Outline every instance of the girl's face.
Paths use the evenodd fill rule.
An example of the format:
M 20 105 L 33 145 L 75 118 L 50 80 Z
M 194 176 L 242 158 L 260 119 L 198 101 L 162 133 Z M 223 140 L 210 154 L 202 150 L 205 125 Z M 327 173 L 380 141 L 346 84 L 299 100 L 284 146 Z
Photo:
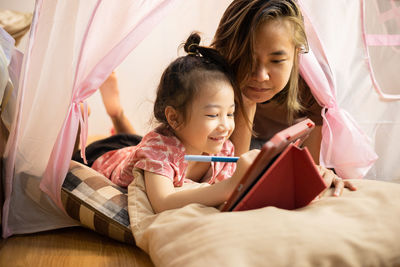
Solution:
M 211 81 L 209 82 L 204 82 L 198 93 L 194 98 L 193 103 L 188 107 L 189 113 L 185 122 L 175 129 L 177 135 L 185 146 L 187 154 L 214 154 L 220 152 L 224 143 L 231 135 L 235 127 L 234 118 L 235 105 L 234 100 L 234 92 L 232 87 L 228 81 Z
M 285 87 L 289 80 L 294 61 L 295 51 L 295 47 L 292 39 L 293 31 L 290 22 L 283 20 L 271 20 L 260 25 L 256 31 L 254 47 L 253 64 L 254 68 L 251 73 L 242 90 L 243 94 L 253 102 L 260 103 L 270 100 Z

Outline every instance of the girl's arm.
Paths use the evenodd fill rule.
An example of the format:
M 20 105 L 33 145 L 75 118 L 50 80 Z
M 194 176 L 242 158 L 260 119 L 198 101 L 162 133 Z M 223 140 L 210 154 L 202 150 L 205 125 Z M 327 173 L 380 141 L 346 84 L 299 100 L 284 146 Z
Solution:
M 213 185 L 179 191 L 175 191 L 172 181 L 166 177 L 155 173 L 144 171 L 146 191 L 151 204 L 156 213 L 171 209 L 179 208 L 192 203 L 197 203 L 212 207 L 220 205 L 227 200 L 246 171 L 258 154 L 259 150 L 253 150 L 241 157 L 237 163 L 237 169 L 230 179 L 227 179 Z
M 245 153 L 249 151 L 252 134 L 252 127 L 255 115 L 257 103 L 248 101 L 245 96 L 243 96 L 244 104 L 244 109 L 248 118 L 247 120 L 242 112 L 238 112 L 235 118 L 235 129 L 230 138 L 235 147 L 235 155 L 240 156 Z

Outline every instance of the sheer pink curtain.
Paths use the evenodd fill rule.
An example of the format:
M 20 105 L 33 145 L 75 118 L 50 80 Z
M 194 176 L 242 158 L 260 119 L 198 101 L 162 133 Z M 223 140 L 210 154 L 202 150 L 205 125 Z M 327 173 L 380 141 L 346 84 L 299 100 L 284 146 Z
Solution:
M 387 32 L 379 34 L 368 34 L 366 30 L 366 22 L 365 6 L 366 4 L 364 0 L 360 0 L 361 5 L 362 32 L 364 44 L 365 52 L 368 58 L 367 64 L 371 77 L 374 87 L 377 92 L 382 99 L 392 101 L 396 101 L 400 100 L 400 94 L 390 94 L 383 92 L 375 76 L 373 67 L 372 66 L 371 59 L 369 51 L 369 47 L 384 47 L 390 49 L 397 50 L 397 54 L 400 50 L 400 34 L 391 34 Z M 399 4 L 396 4 L 394 0 L 386 0 L 386 2 L 389 2 L 389 8 L 387 10 L 380 12 L 378 0 L 367 3 L 371 5 L 371 2 L 373 2 L 379 15 L 379 21 L 383 26 L 387 23 L 394 28 L 400 29 L 400 8 Z M 393 20 L 397 25 L 393 26 Z M 392 55 L 396 55 L 393 52 Z
M 80 140 L 82 152 L 86 147 L 87 130 L 87 106 L 84 104 L 84 113 L 82 114 L 79 107 L 79 103 L 85 103 L 85 99 L 95 92 L 100 85 L 107 77 L 138 44 L 144 38 L 162 17 L 167 8 L 174 0 L 152 1 L 135 1 L 131 4 L 123 6 L 122 0 L 118 3 L 99 0 L 93 7 L 93 12 L 88 24 L 82 44 L 75 72 L 75 79 L 72 91 L 73 93 L 70 106 L 67 117 L 62 128 L 52 151 L 49 162 L 40 185 L 41 189 L 48 194 L 59 207 L 62 208 L 61 197 L 61 186 L 67 173 L 72 152 L 75 140 L 75 136 L 79 122 L 81 129 L 81 136 Z M 120 35 L 110 32 L 98 30 L 105 28 L 104 19 L 110 17 L 110 13 L 114 17 L 122 15 L 125 19 L 135 18 L 133 23 L 127 28 L 127 32 L 119 31 Z M 101 54 L 94 54 L 89 52 L 99 46 L 99 39 L 101 32 L 105 38 L 104 42 L 110 38 L 116 43 L 109 51 L 103 49 Z M 110 12 L 113 6 L 121 4 L 117 11 L 114 7 L 115 14 Z M 89 65 L 86 60 L 90 60 L 93 65 Z M 125 8 L 130 9 L 130 12 L 126 12 Z M 122 27 L 116 23 L 113 27 L 117 26 Z M 92 56 L 96 59 L 87 59 Z M 109 34 L 107 37 L 103 34 Z M 85 160 L 84 154 L 82 155 Z
M 310 52 L 301 57 L 300 66 L 300 70 L 301 74 L 311 89 L 314 96 L 323 108 L 322 115 L 324 120 L 322 130 L 322 138 L 320 159 L 321 165 L 328 167 L 334 168 L 339 175 L 344 178 L 363 178 L 370 168 L 377 159 L 377 155 L 373 149 L 371 142 L 368 136 L 360 130 L 357 124 L 347 112 L 339 107 L 336 100 L 336 88 L 333 77 L 333 71 L 330 66 L 322 43 L 306 12 L 303 7 L 303 14 L 305 19 L 306 31 L 310 47 Z
M 87 133 L 87 111 L 85 99 L 95 92 L 99 86 L 111 72 L 146 36 L 164 16 L 176 1 L 166 0 L 105 1 L 101 0 L 67 1 L 37 0 L 29 43 L 25 56 L 18 98 L 20 102 L 7 145 L 6 151 L 5 204 L 3 210 L 3 237 L 13 234 L 13 230 L 9 226 L 19 224 L 20 232 L 30 232 L 28 224 L 37 230 L 51 229 L 56 226 L 72 224 L 58 210 L 52 202 L 62 209 L 61 196 L 61 186 L 67 172 L 78 128 L 81 125 L 81 149 L 85 148 Z M 40 217 L 47 216 L 52 217 L 57 216 L 61 218 L 42 227 Z M 19 199 L 18 195 L 31 195 L 31 205 Z M 29 213 L 38 221 L 30 222 L 21 218 Z M 40 182 L 40 187 L 51 199 L 41 195 L 37 186 Z M 84 112 L 79 111 L 81 102 L 84 106 Z M 39 209 L 30 209 L 38 203 Z M 22 222 L 26 223 L 27 227 L 20 227 Z M 9 216 L 11 209 L 13 214 Z

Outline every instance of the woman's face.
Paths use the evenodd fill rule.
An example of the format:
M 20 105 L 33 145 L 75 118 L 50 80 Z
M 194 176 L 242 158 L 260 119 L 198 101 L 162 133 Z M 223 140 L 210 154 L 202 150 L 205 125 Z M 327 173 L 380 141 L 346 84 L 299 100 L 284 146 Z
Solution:
M 285 87 L 289 80 L 294 61 L 295 51 L 295 46 L 292 39 L 293 31 L 292 26 L 289 21 L 281 20 L 271 20 L 260 25 L 256 31 L 254 47 L 253 64 L 253 69 L 250 74 L 248 79 L 242 89 L 243 94 L 250 100 L 257 103 L 261 103 L 271 99 Z

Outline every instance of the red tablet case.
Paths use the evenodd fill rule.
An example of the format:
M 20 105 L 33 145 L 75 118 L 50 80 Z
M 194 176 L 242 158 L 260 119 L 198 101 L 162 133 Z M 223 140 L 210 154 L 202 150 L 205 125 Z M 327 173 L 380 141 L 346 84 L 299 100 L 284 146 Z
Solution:
M 275 203 L 281 199 L 287 198 L 286 194 L 290 195 L 293 190 L 297 191 L 302 190 L 300 185 L 293 187 L 294 182 L 289 182 L 302 173 L 298 168 L 302 168 L 303 164 L 299 167 L 298 164 L 290 163 L 298 160 L 302 162 L 306 162 L 313 167 L 308 167 L 303 171 L 304 175 L 311 172 L 313 175 L 305 179 L 311 179 L 311 187 L 314 185 L 321 187 L 321 180 L 323 182 L 316 169 L 313 161 L 307 149 L 301 149 L 297 147 L 305 140 L 313 129 L 315 125 L 313 121 L 309 119 L 305 119 L 277 133 L 268 141 L 263 146 L 260 152 L 229 198 L 220 208 L 221 211 L 228 211 L 254 208 L 251 205 L 246 208 L 235 207 L 246 196 L 246 202 L 251 198 L 252 200 L 254 194 L 255 202 L 260 203 L 257 207 L 272 205 L 277 206 Z M 275 168 L 279 169 L 284 168 L 278 172 L 284 177 L 277 180 L 275 173 L 277 172 Z M 260 186 L 265 183 L 271 187 L 265 188 Z M 299 198 L 307 193 L 296 193 Z M 276 193 L 277 190 L 284 193 L 282 196 Z M 265 202 L 259 200 L 263 195 L 265 199 Z M 275 176 L 268 178 L 271 171 Z M 270 203 L 271 199 L 278 199 L 271 204 Z M 269 181 L 261 183 L 260 179 Z M 300 151 L 294 153 L 295 148 Z M 295 147 L 289 150 L 291 146 Z M 284 208 L 287 206 L 278 206 Z M 268 180 L 273 179 L 274 182 Z M 301 207 L 297 205 L 293 207 Z M 283 163 L 277 163 L 283 161 Z
M 292 210 L 306 206 L 320 193 L 326 188 L 326 186 L 316 167 L 314 162 L 307 148 L 300 148 L 291 143 L 278 157 L 257 182 L 232 210 L 239 211 L 261 208 L 267 206 L 274 206 L 279 208 Z

